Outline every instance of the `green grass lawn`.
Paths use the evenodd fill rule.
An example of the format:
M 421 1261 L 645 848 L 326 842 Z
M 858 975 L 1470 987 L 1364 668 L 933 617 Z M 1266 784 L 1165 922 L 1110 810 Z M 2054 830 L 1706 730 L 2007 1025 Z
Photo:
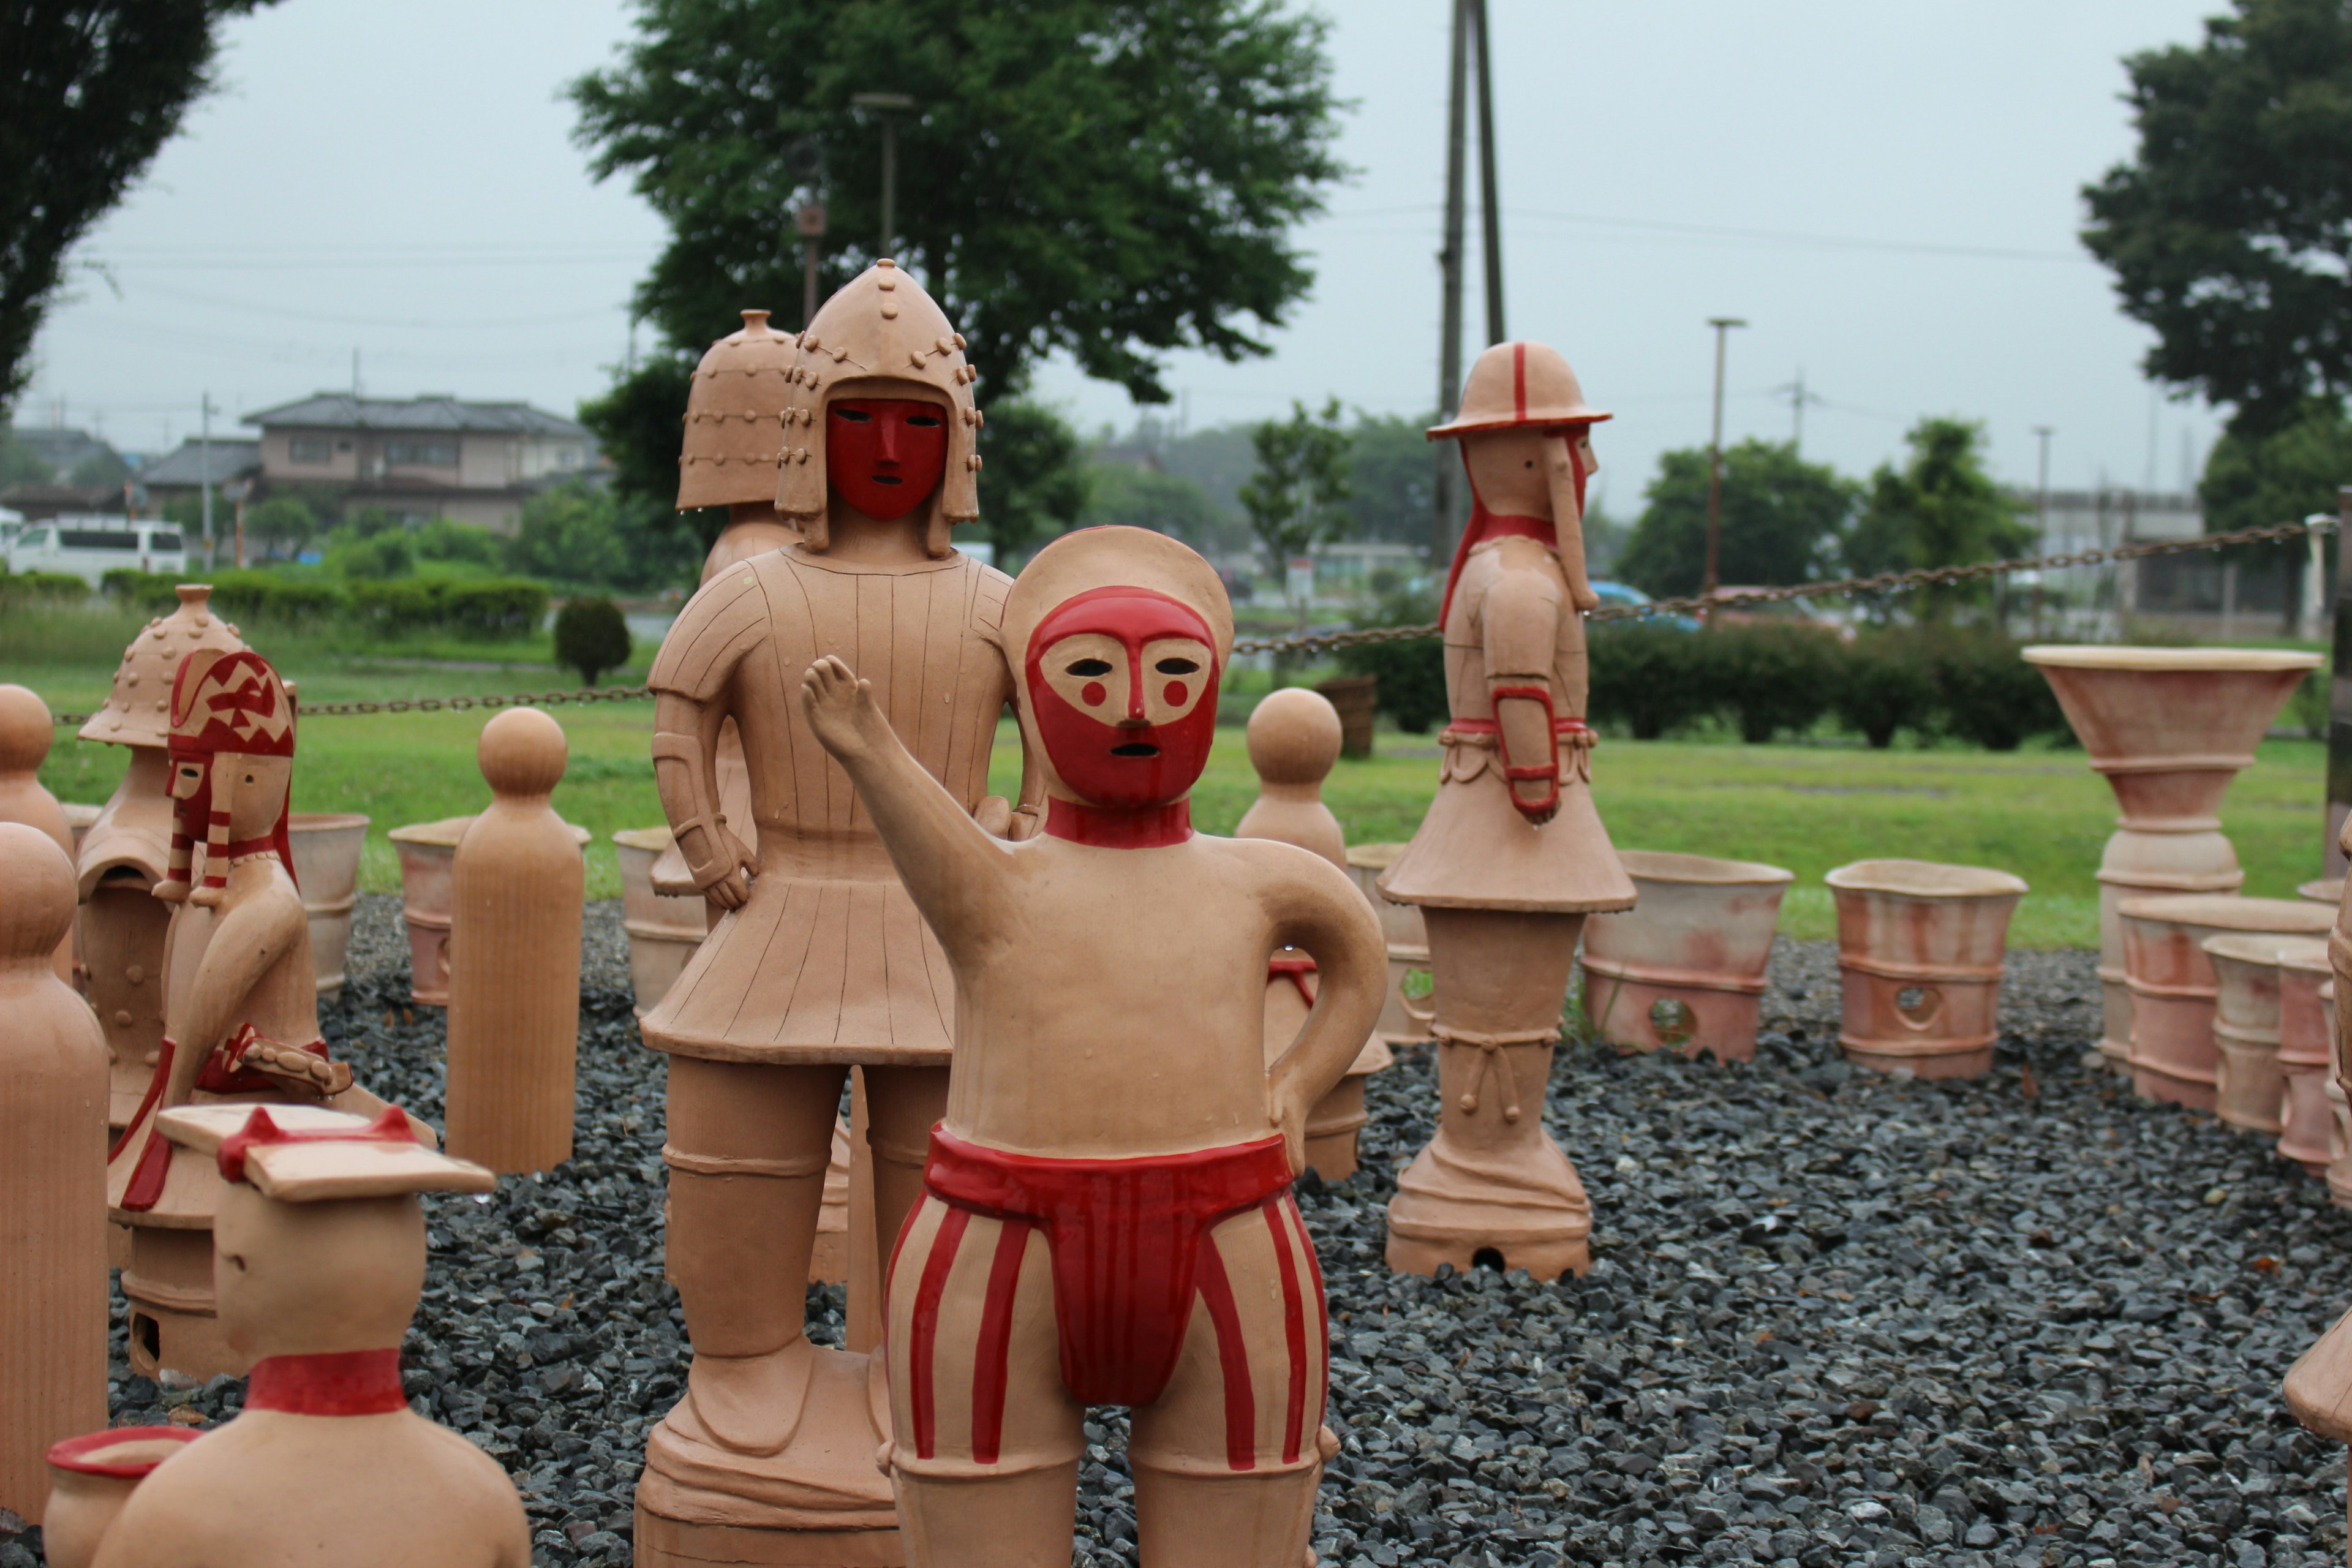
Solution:
M 1595 752 L 1595 796 L 1616 845 L 1768 861 L 1796 871 L 1780 929 L 1801 939 L 1832 935 L 1834 919 L 1822 874 L 1851 859 L 1901 856 L 1996 867 L 2021 875 L 2032 887 L 2011 931 L 2017 946 L 2095 946 L 2097 887 L 2093 874 L 2116 816 L 2111 794 L 2074 750 L 2031 750 L 2004 755 L 1955 749 L 1868 751 L 1855 747 L 1607 740 Z M 488 714 L 446 712 L 313 717 L 303 727 L 293 789 L 296 810 L 366 812 L 373 820 L 362 867 L 363 887 L 397 891 L 397 862 L 384 836 L 394 826 L 478 810 L 488 798 L 474 763 L 474 742 Z M 589 895 L 618 896 L 611 833 L 661 823 L 649 758 L 652 704 L 637 701 L 556 708 L 571 742 L 571 767 L 554 799 L 559 812 L 598 836 L 589 851 Z M 2229 796 L 2222 815 L 2255 895 L 2285 896 L 2321 870 L 2324 746 L 2315 741 L 2271 740 Z M 309 702 L 538 689 L 573 684 L 548 665 L 468 648 L 465 664 L 353 658 L 272 638 L 271 651 Z M 1434 738 L 1381 733 L 1380 756 L 1339 764 L 1326 791 L 1352 843 L 1410 838 L 1435 784 Z M 87 647 L 0 636 L 0 679 L 29 686 L 61 711 L 86 711 L 103 699 L 122 639 L 109 628 Z M 1222 730 L 1193 808 L 1203 831 L 1229 832 L 1255 793 L 1240 731 Z M 113 790 L 127 759 L 122 748 L 79 742 L 62 731 L 41 777 L 61 799 L 99 803 Z M 1002 793 L 1017 788 L 1020 749 L 1009 722 L 1000 728 L 992 779 Z M 640 680 L 643 664 L 612 682 Z

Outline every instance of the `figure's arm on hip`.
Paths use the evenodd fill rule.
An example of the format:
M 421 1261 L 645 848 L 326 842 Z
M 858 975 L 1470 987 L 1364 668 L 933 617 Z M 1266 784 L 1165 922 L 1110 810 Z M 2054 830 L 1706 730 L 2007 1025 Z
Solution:
M 1316 962 L 1316 1000 L 1297 1037 L 1267 1070 L 1270 1117 L 1283 1133 L 1294 1175 L 1305 1169 L 1305 1120 L 1309 1110 L 1346 1072 L 1366 1043 L 1380 1015 L 1387 985 L 1387 950 L 1377 917 L 1356 887 L 1332 867 L 1299 850 L 1299 863 L 1282 867 L 1291 877 L 1280 900 L 1286 906 L 1276 922 L 1276 941 L 1303 950 Z

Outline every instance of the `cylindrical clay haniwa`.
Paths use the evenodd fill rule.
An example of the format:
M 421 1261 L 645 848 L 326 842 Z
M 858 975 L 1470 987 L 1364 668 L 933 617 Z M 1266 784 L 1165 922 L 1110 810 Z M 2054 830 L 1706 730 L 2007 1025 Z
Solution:
M 0 685 L 0 822 L 21 823 L 41 830 L 72 860 L 76 842 L 58 800 L 38 782 L 37 770 L 50 750 L 53 720 L 44 700 L 22 686 Z M 73 957 L 70 932 L 59 942 L 53 960 L 59 978 L 71 984 Z
M 507 1174 L 551 1169 L 572 1154 L 584 879 L 580 842 L 549 803 L 568 760 L 565 738 L 556 720 L 537 710 L 515 709 L 494 717 L 482 731 L 477 757 L 495 798 L 467 829 L 457 850 L 452 879 L 446 1144 L 451 1154 Z
M 53 973 L 52 954 L 75 919 L 75 886 L 72 862 L 46 835 L 25 824 L 0 823 L 0 1507 L 39 1523 L 49 1482 L 44 1458 L 50 1444 L 105 1423 L 109 1298 L 105 1231 L 108 1073 L 105 1040 L 86 1003 Z

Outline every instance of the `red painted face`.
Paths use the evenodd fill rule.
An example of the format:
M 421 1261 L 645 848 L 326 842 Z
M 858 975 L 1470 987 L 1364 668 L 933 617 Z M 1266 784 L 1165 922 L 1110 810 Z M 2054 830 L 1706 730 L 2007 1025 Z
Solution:
M 834 401 L 827 409 L 825 457 L 829 486 L 860 512 L 878 521 L 895 521 L 912 511 L 933 493 L 943 477 L 947 447 L 947 411 L 938 404 L 918 399 L 852 398 Z
M 1121 811 L 1162 806 L 1184 797 L 1205 766 L 1214 731 L 1219 676 L 1211 629 L 1195 612 L 1177 600 L 1140 587 L 1109 586 L 1077 595 L 1054 609 L 1031 636 L 1025 674 L 1042 744 L 1063 783 L 1087 805 Z

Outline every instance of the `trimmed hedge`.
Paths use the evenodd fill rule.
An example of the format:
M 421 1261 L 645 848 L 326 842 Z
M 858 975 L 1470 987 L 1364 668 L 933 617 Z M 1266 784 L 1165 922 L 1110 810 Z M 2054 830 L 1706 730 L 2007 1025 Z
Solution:
M 387 638 L 413 633 L 449 632 L 488 641 L 529 637 L 544 622 L 550 603 L 549 590 L 537 582 L 512 578 L 428 579 L 341 583 L 330 578 L 299 577 L 273 571 L 229 569 L 209 574 L 213 605 L 224 616 L 281 624 L 308 624 L 337 619 Z M 163 614 L 177 604 L 173 587 L 184 577 L 119 568 L 105 574 L 103 590 L 120 603 Z
M 37 601 L 54 603 L 77 603 L 88 598 L 90 590 L 87 581 L 76 574 L 38 572 L 11 573 L 0 564 L 0 602 L 26 603 Z

